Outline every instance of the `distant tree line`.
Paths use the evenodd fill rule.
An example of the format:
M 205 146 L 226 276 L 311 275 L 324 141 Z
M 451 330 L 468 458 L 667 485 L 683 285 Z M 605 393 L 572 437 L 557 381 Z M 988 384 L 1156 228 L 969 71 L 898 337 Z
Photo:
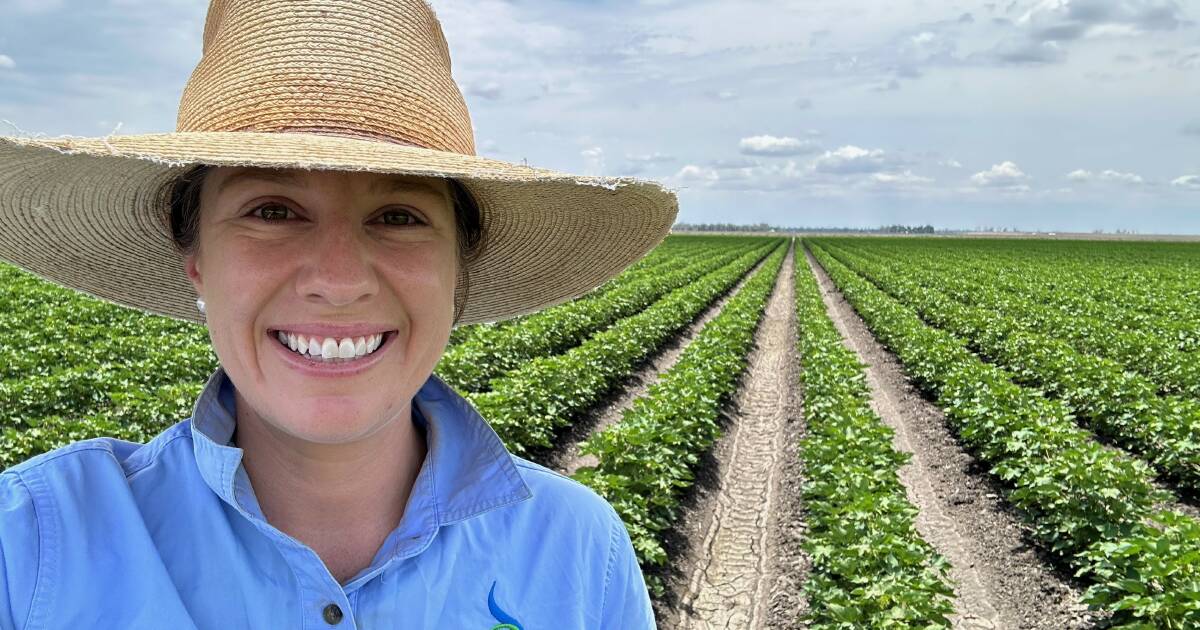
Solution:
M 820 232 L 843 233 L 875 233 L 898 234 L 933 234 L 941 232 L 950 232 L 950 230 L 937 230 L 931 225 L 916 225 L 912 226 L 896 224 L 870 228 L 828 227 L 786 227 L 776 226 L 764 223 L 752 224 L 710 223 L 693 224 L 687 223 L 678 223 L 673 227 L 674 231 L 713 232 Z

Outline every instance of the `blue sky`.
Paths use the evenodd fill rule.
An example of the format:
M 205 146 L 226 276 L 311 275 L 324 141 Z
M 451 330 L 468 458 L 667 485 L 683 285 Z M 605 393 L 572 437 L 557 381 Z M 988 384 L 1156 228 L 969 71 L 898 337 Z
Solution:
M 433 0 L 450 45 L 455 75 L 470 108 L 480 155 L 572 172 L 654 178 L 679 192 L 682 221 L 866 227 L 889 223 L 926 223 L 959 229 L 986 226 L 1060 230 L 1128 229 L 1146 233 L 1200 233 L 1200 2 L 1168 0 L 1060 0 L 979 2 L 840 0 L 536 2 Z M 172 131 L 181 91 L 199 57 L 206 0 L 0 0 L 0 120 L 0 133 L 99 135 Z

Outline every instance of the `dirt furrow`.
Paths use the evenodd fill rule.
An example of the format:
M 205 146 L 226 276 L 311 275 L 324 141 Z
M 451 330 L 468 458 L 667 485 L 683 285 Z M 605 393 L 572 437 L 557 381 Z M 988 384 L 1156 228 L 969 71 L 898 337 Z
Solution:
M 950 431 L 941 410 L 921 396 L 908 380 L 899 361 L 876 340 L 816 261 L 808 256 L 809 265 L 815 270 L 829 314 L 848 345 L 867 367 L 867 378 L 873 396 L 872 408 L 895 432 L 895 448 L 912 454 L 912 461 L 898 472 L 910 499 L 920 510 L 916 526 L 921 535 L 950 561 L 957 594 L 955 628 L 1081 628 L 1091 626 L 1096 620 L 1080 600 L 1080 588 L 1041 559 L 1018 516 L 1000 499 L 1001 487 L 986 475 L 986 467 L 961 448 Z
M 579 452 L 580 446 L 589 436 L 602 430 L 621 419 L 623 413 L 632 406 L 634 400 L 645 395 L 650 387 L 658 381 L 660 375 L 670 369 L 677 361 L 684 350 L 708 322 L 718 315 L 728 301 L 766 261 L 765 257 L 740 279 L 732 289 L 715 301 L 688 326 L 661 347 L 647 360 L 643 366 L 614 388 L 619 394 L 600 404 L 578 418 L 561 440 L 563 446 L 538 458 L 539 463 L 568 476 L 574 474 L 580 467 L 598 465 L 598 459 L 593 455 L 584 455 Z
M 712 498 L 697 507 L 712 514 L 689 547 L 685 566 L 690 567 L 690 578 L 681 599 L 678 623 L 669 627 L 757 629 L 765 627 L 773 604 L 771 596 L 779 570 L 776 546 L 777 524 L 773 519 L 780 492 L 780 476 L 784 459 L 792 452 L 783 447 L 789 437 L 788 422 L 798 412 L 791 254 L 788 255 L 756 334 L 756 347 L 751 353 L 730 420 L 729 445 L 721 462 L 719 487 Z

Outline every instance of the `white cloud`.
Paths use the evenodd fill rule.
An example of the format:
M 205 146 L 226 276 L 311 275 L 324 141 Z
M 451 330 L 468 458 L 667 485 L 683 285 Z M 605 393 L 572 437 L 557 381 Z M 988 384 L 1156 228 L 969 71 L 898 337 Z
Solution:
M 913 37 L 910 39 L 914 44 L 921 45 L 932 42 L 936 37 L 935 33 L 928 31 L 924 31 Z
M 1028 180 L 1029 176 L 1020 170 L 1016 164 L 1010 161 L 1006 161 L 999 164 L 993 165 L 990 169 L 976 173 L 970 177 L 971 182 L 979 186 L 988 187 L 1020 187 L 1024 181 Z
M 605 170 L 604 150 L 598 146 L 581 150 L 580 155 L 584 158 L 585 168 L 585 173 L 589 175 L 603 175 Z
M 832 151 L 827 151 L 815 160 L 814 167 L 817 172 L 840 174 L 869 173 L 883 171 L 888 167 L 891 161 L 882 149 L 865 149 L 851 145 L 847 145 Z
M 14 68 L 16 65 L 15 61 L 9 56 L 4 54 L 0 54 L 0 69 L 9 68 Z
M 747 155 L 770 156 L 791 156 L 816 152 L 819 148 L 818 144 L 810 140 L 803 140 L 792 137 L 777 137 L 770 135 L 759 135 L 740 139 L 739 146 L 740 152 Z
M 870 176 L 870 181 L 881 185 L 902 186 L 933 183 L 935 180 L 932 178 L 916 175 L 909 170 L 897 173 L 875 173 Z
M 1192 190 L 1200 191 L 1200 175 L 1189 175 L 1176 178 L 1171 182 L 1172 186 Z
M 939 162 L 939 165 L 950 168 L 959 169 L 963 168 L 963 166 L 958 160 L 951 158 L 947 159 Z
M 684 184 L 689 184 L 693 183 L 706 186 L 710 186 L 718 181 L 720 177 L 716 170 L 711 168 L 691 164 L 687 164 L 680 169 L 673 178 Z
M 1096 173 L 1082 169 L 1078 169 L 1067 174 L 1067 178 L 1073 181 L 1084 182 L 1095 180 L 1097 181 L 1112 182 L 1130 185 L 1140 185 L 1145 183 L 1144 178 L 1137 174 L 1125 172 L 1120 172 L 1109 169 Z

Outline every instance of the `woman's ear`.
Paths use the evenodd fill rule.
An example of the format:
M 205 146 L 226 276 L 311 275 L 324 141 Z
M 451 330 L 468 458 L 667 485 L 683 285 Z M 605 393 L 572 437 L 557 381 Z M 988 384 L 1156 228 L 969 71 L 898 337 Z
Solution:
M 196 291 L 197 295 L 203 295 L 203 282 L 201 274 L 198 267 L 198 254 L 194 252 L 185 256 L 185 270 Z

